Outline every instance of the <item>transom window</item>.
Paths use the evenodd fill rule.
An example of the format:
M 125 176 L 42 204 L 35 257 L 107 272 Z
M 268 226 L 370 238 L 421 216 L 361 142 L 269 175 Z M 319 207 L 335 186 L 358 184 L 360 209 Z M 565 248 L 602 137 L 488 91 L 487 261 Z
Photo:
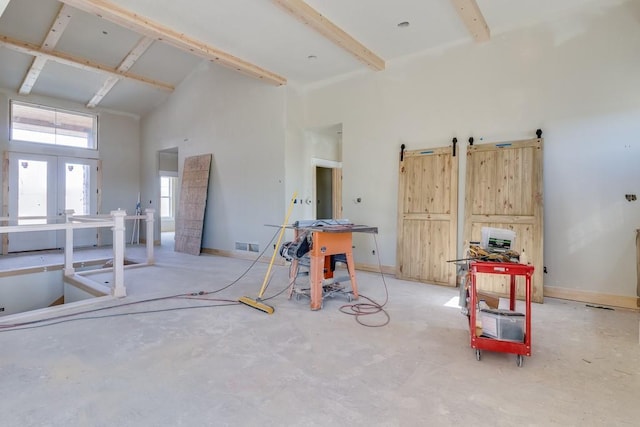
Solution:
M 97 116 L 19 102 L 11 101 L 11 140 L 80 148 L 97 149 L 96 137 L 97 131 Z

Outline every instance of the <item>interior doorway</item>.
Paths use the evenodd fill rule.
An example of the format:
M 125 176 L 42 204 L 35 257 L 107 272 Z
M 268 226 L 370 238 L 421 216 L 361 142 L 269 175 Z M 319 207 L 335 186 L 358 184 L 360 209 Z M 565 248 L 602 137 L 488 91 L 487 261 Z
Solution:
M 311 197 L 306 200 L 305 214 L 309 217 L 316 219 L 341 219 L 343 215 L 342 194 L 342 123 L 305 130 L 305 138 L 306 154 L 310 160 L 309 176 L 311 183 Z
M 314 219 L 338 219 L 342 218 L 342 163 L 320 159 L 312 159 L 313 168 L 313 188 L 315 204 L 314 205 Z
M 324 167 L 318 166 L 316 168 L 316 219 L 334 219 L 332 187 L 333 187 L 332 180 L 332 169 Z

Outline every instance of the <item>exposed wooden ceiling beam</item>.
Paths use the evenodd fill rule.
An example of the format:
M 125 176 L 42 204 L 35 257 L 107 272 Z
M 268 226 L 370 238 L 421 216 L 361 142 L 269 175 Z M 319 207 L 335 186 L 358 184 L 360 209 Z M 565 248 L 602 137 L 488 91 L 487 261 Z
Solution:
M 91 99 L 86 105 L 87 108 L 93 108 L 97 106 L 102 100 L 111 90 L 117 83 L 121 79 L 113 76 L 109 76 L 102 86 Z
M 490 40 L 490 30 L 477 4 L 476 0 L 451 0 L 464 24 L 477 42 L 482 42 Z
M 67 5 L 63 4 L 50 29 L 42 45 L 43 50 L 49 51 L 53 50 L 61 38 L 73 15 L 73 9 Z
M 385 61 L 317 11 L 301 0 L 272 0 L 277 4 L 304 23 L 320 33 L 334 43 L 353 55 L 372 69 L 378 71 L 385 69 Z
M 43 50 L 38 46 L 34 44 L 22 41 L 16 40 L 4 35 L 0 35 L 0 45 L 10 49 L 16 51 L 38 57 L 40 56 L 52 61 L 78 68 L 90 71 L 104 73 L 119 78 L 126 78 L 134 81 L 141 82 L 162 90 L 170 92 L 175 89 L 172 85 L 127 72 L 118 72 L 116 68 L 96 63 L 87 59 L 77 57 L 61 52 L 55 51 L 47 52 Z
M 122 73 L 127 72 L 133 65 L 151 45 L 154 41 L 154 39 L 147 37 L 142 37 L 116 69 L 117 72 Z M 96 107 L 115 85 L 121 79 L 110 75 L 98 92 L 92 98 L 87 105 L 88 108 L 92 108 Z
M 41 46 L 42 50 L 48 52 L 54 49 L 71 19 L 73 13 L 73 9 L 67 5 L 63 4 L 52 24 L 46 37 Z M 19 90 L 19 93 L 23 95 L 28 95 L 31 91 L 39 76 L 47 60 L 41 56 L 35 57 L 31 66 L 27 73 Z
M 104 0 L 61 0 L 62 2 L 85 12 L 93 14 L 141 34 L 166 43 L 177 48 L 191 53 L 200 57 L 235 70 L 242 73 L 275 85 L 281 85 L 286 84 L 286 78 L 264 69 L 205 43 L 192 38 L 135 13 Z
M 44 67 L 47 61 L 47 59 L 43 56 L 36 56 L 33 60 L 32 64 L 25 76 L 19 91 L 20 94 L 25 95 L 30 94 L 33 87 Z
M 154 39 L 147 37 L 142 37 L 134 47 L 123 60 L 117 68 L 118 72 L 125 72 L 129 70 L 134 64 L 147 50 L 153 43 Z

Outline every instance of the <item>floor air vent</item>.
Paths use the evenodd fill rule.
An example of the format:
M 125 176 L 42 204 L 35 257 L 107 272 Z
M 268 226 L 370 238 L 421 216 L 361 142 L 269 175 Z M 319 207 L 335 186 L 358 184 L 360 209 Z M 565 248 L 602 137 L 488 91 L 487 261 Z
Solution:
M 259 253 L 259 244 L 257 243 L 239 242 L 235 242 L 235 249 L 239 251 L 243 251 Z

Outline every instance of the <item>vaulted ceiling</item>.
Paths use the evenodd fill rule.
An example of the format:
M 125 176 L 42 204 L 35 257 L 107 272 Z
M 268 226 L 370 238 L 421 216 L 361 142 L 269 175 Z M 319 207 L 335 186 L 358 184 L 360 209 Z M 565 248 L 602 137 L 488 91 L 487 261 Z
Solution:
M 212 61 L 272 85 L 293 84 L 302 86 L 321 83 L 350 74 L 380 72 L 394 60 L 464 43 L 491 43 L 491 37 L 511 29 L 551 20 L 595 4 L 616 4 L 623 0 L 304 0 L 0 0 L 0 88 L 27 96 L 31 94 L 53 97 L 142 116 L 162 102 L 201 61 Z

